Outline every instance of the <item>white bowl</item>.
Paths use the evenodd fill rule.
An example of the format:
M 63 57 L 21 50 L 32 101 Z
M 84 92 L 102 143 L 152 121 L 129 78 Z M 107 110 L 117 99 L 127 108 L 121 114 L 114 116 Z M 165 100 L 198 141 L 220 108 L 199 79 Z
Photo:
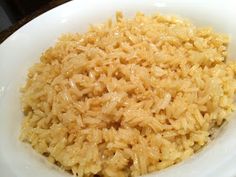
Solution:
M 138 11 L 141 11 L 150 14 L 158 11 L 164 13 L 177 15 L 188 18 L 195 24 L 199 26 L 212 26 L 216 31 L 230 34 L 232 38 L 230 56 L 236 58 L 236 39 L 236 10 L 235 12 L 236 2 L 232 1 L 202 0 L 181 0 L 177 1 L 171 0 L 131 0 L 127 1 L 123 0 L 80 0 L 67 3 L 52 10 L 42 15 L 28 23 L 17 31 L 1 44 L 0 49 L 0 176 L 5 177 L 53 177 L 72 176 L 59 170 L 54 166 L 49 164 L 45 165 L 45 159 L 36 153 L 29 147 L 18 140 L 20 124 L 23 116 L 20 109 L 19 96 L 19 88 L 25 81 L 27 70 L 32 64 L 38 61 L 41 54 L 47 48 L 55 43 L 57 38 L 63 33 L 72 32 L 84 32 L 90 24 L 103 22 L 110 17 L 114 15 L 117 10 L 122 10 L 127 18 L 133 15 Z M 211 176 L 218 177 L 230 177 L 236 175 L 236 120 L 234 117 L 221 131 L 215 139 L 200 152 L 196 154 L 189 159 L 181 163 L 161 171 L 146 175 L 151 177 L 155 176 L 162 177 L 207 177 Z

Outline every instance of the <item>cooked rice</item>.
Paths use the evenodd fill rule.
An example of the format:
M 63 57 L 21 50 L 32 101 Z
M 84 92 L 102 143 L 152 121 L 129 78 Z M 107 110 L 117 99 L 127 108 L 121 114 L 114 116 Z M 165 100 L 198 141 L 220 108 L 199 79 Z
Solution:
M 216 33 L 210 28 L 197 28 L 187 21 L 176 17 L 156 15 L 148 16 L 139 13 L 132 19 L 124 19 L 121 13 L 117 13 L 115 22 L 109 21 L 104 24 L 90 27 L 89 31 L 83 34 L 67 34 L 62 36 L 54 47 L 49 48 L 41 57 L 41 61 L 30 68 L 26 84 L 22 90 L 22 103 L 25 116 L 21 132 L 21 140 L 30 144 L 37 151 L 47 157 L 49 161 L 58 165 L 63 169 L 79 176 L 92 176 L 97 175 L 110 177 L 137 176 L 162 169 L 177 163 L 189 157 L 205 145 L 209 140 L 214 128 L 220 126 L 234 109 L 234 96 L 236 89 L 236 63 L 227 60 L 227 47 L 229 40 L 227 36 Z

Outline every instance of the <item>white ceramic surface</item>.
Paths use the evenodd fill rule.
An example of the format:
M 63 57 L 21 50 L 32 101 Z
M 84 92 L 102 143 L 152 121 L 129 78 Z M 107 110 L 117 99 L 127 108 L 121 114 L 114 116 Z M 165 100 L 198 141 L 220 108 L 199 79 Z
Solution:
M 21 28 L 0 45 L 0 177 L 65 177 L 70 175 L 61 171 L 54 166 L 47 164 L 44 159 L 27 146 L 18 141 L 19 130 L 22 119 L 19 102 L 19 88 L 24 82 L 27 70 L 31 65 L 39 60 L 39 57 L 44 50 L 55 43 L 58 36 L 63 33 L 70 32 L 84 32 L 87 28 L 89 24 L 100 23 L 114 15 L 117 10 L 123 11 L 127 17 L 133 16 L 136 11 L 141 11 L 147 14 L 153 13 L 158 11 L 164 13 L 177 15 L 188 18 L 194 23 L 199 26 L 212 26 L 216 31 L 228 33 L 232 36 L 232 41 L 230 47 L 230 56 L 236 58 L 236 10 L 235 12 L 236 2 L 228 0 L 223 1 L 213 0 L 114 0 L 76 0 L 58 7 L 38 17 Z M 218 136 L 206 147 L 200 152 L 189 159 L 179 164 L 162 171 L 147 175 L 149 176 L 168 177 L 231 177 L 236 176 L 236 116 L 223 128 Z

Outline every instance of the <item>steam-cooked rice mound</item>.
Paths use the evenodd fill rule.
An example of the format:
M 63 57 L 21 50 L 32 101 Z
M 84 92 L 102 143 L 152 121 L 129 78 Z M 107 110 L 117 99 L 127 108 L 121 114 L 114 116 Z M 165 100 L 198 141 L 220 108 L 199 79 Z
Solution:
M 30 68 L 26 84 L 22 89 L 22 106 L 25 117 L 22 126 L 20 139 L 28 143 L 38 152 L 47 157 L 49 161 L 58 165 L 63 169 L 79 176 L 95 176 L 116 177 L 136 176 L 162 169 L 186 159 L 208 143 L 211 135 L 222 125 L 234 108 L 234 96 L 236 89 L 236 82 L 235 78 L 236 68 L 235 62 L 226 60 L 227 56 L 228 37 L 214 32 L 209 28 L 197 28 L 186 20 L 174 17 L 157 15 L 147 16 L 139 13 L 132 19 L 124 19 L 121 13 L 117 13 L 115 22 L 109 21 L 103 24 L 90 27 L 89 31 L 83 34 L 67 34 L 62 36 L 55 45 L 42 54 L 40 62 Z

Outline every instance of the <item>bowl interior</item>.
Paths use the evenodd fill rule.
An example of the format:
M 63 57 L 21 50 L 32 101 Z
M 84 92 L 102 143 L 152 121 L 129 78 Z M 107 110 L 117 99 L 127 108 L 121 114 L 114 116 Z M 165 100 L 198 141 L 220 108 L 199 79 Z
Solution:
M 23 116 L 20 109 L 19 94 L 19 88 L 24 84 L 28 68 L 39 60 L 41 53 L 56 42 L 57 38 L 63 33 L 74 32 L 84 32 L 88 28 L 89 24 L 101 23 L 113 16 L 117 10 L 122 11 L 126 17 L 131 17 L 138 11 L 150 14 L 157 12 L 181 16 L 189 19 L 198 26 L 210 26 L 219 32 L 227 33 L 231 35 L 231 42 L 229 50 L 231 58 L 236 57 L 236 39 L 236 21 L 232 19 L 236 14 L 233 7 L 236 3 L 232 1 L 223 2 L 213 1 L 182 0 L 177 2 L 173 0 L 158 1 L 154 0 L 132 0 L 128 1 L 108 0 L 88 0 L 84 1 L 72 1 L 56 8 L 40 16 L 24 26 L 2 43 L 0 47 L 0 134 L 1 141 L 0 144 L 0 171 L 3 176 L 14 177 L 32 177 L 30 176 L 39 177 L 43 175 L 46 177 L 54 177 L 71 176 L 59 170 L 54 166 L 49 164 L 45 166 L 46 160 L 36 153 L 28 146 L 18 141 L 19 131 L 21 122 Z M 179 164 L 158 172 L 146 176 L 151 176 L 167 177 L 212 176 L 228 176 L 236 174 L 236 170 L 233 165 L 236 161 L 236 141 L 234 136 L 236 133 L 236 119 L 232 119 L 228 124 L 221 129 L 219 135 L 200 152 L 195 155 L 191 158 Z

